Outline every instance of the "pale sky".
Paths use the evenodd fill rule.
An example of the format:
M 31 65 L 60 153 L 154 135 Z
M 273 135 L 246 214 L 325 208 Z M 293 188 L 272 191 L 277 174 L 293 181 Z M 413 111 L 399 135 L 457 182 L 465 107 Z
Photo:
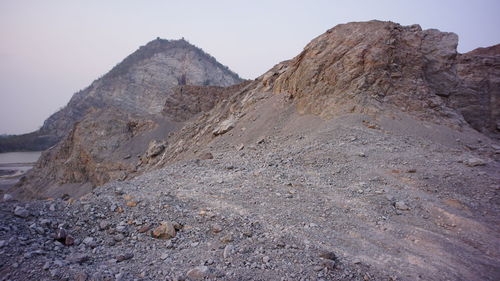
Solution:
M 296 56 L 310 40 L 338 24 L 354 21 L 389 20 L 405 25 L 419 23 L 424 29 L 431 28 L 454 32 L 459 35 L 459 52 L 466 52 L 478 47 L 485 47 L 500 43 L 500 0 L 468 1 L 457 0 L 411 1 L 391 1 L 387 0 L 367 1 L 291 1 L 254 0 L 250 1 L 226 0 L 174 1 L 80 0 L 0 0 L 0 133 L 18 134 L 32 131 L 40 127 L 45 119 L 68 102 L 73 94 L 104 74 L 140 46 L 158 37 L 166 39 L 177 39 L 184 37 L 190 42 L 201 48 L 244 78 L 251 79 L 256 78 L 277 63 Z

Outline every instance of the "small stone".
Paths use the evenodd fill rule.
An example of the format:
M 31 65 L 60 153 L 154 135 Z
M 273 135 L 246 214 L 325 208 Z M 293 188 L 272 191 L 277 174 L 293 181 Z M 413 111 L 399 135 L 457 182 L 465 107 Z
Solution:
M 335 268 L 336 264 L 336 262 L 334 260 L 326 259 L 324 260 L 323 260 L 321 264 L 323 265 L 321 266 L 328 268 L 326 269 L 333 270 Z
M 317 272 L 321 271 L 322 269 L 323 271 L 323 266 L 317 265 L 313 267 L 313 270 Z
M 202 280 L 208 277 L 210 277 L 210 268 L 207 266 L 198 266 L 192 269 L 187 272 L 187 277 L 192 280 Z
M 212 159 L 214 158 L 212 154 L 213 153 L 208 152 L 201 154 L 199 157 L 200 160 L 207 160 Z
M 398 210 L 402 210 L 405 211 L 410 210 L 409 206 L 403 201 L 398 201 L 394 203 L 394 207 Z
M 127 201 L 126 204 L 128 207 L 136 207 L 138 203 L 137 201 Z
M 127 227 L 127 225 L 125 224 L 121 224 L 117 226 L 116 226 L 115 230 L 120 233 L 126 233 L 128 232 Z
M 40 219 L 40 224 L 45 227 L 50 227 L 52 225 L 52 221 L 48 219 Z
M 75 244 L 75 240 L 71 235 L 67 235 L 65 239 L 64 244 L 67 246 L 71 246 Z
M 320 253 L 319 256 L 324 259 L 332 260 L 336 260 L 337 258 L 336 254 L 334 252 L 330 251 L 324 251 Z
M 50 262 L 47 261 L 43 266 L 42 269 L 44 270 L 48 270 L 50 267 Z
M 178 231 L 182 229 L 183 229 L 184 226 L 180 223 L 179 223 L 176 221 L 172 221 L 172 225 L 173 225 L 176 231 Z
M 74 279 L 76 281 L 86 281 L 88 279 L 88 275 L 84 272 L 77 272 L 76 274 L 75 272 Z
M 119 242 L 125 239 L 125 236 L 122 234 L 120 233 L 116 235 L 112 238 L 117 242 Z
M 99 224 L 99 230 L 103 231 L 104 230 L 108 229 L 110 225 L 111 224 L 107 221 L 101 221 Z
M 168 258 L 168 254 L 167 253 L 163 253 L 162 255 L 161 253 L 160 259 L 164 260 Z
M 14 211 L 14 215 L 18 217 L 25 218 L 26 218 L 30 215 L 28 211 L 24 208 L 20 206 L 16 206 L 15 210 Z
M 67 236 L 67 232 L 64 228 L 60 228 L 58 229 L 57 229 L 55 234 L 54 237 L 55 240 L 60 242 L 63 243 L 65 242 Z
M 85 254 L 73 254 L 68 256 L 67 256 L 66 260 L 70 263 L 74 264 L 79 263 L 77 264 L 81 264 L 89 260 L 90 260 L 90 256 L 89 256 Z
M 150 227 L 149 225 L 144 225 L 146 226 L 143 226 L 140 228 L 138 230 L 139 233 L 144 233 L 148 231 L 149 231 Z
M 216 224 L 212 225 L 211 229 L 212 233 L 216 234 L 221 232 L 222 231 L 222 227 L 220 225 Z
M 267 264 L 268 262 L 269 264 L 270 258 L 269 256 L 268 256 L 264 256 L 263 258 L 263 262 Z
M 226 245 L 226 247 L 224 249 L 223 254 L 223 258 L 226 259 L 230 257 L 232 255 L 234 248 L 232 245 Z
M 95 240 L 93 240 L 95 239 L 91 237 L 87 237 L 81 242 L 84 244 L 89 247 L 94 248 L 98 245 L 97 244 Z
M 151 141 L 148 148 L 146 152 L 146 157 L 149 158 L 153 158 L 159 155 L 165 150 L 166 144 L 165 142 L 162 142 L 154 140 L 152 141 Z
M 484 160 L 477 158 L 470 158 L 465 161 L 465 164 L 470 167 L 482 166 L 486 165 L 486 162 Z
M 13 200 L 13 196 L 10 194 L 4 194 L 3 199 L 3 201 L 8 202 Z
M 134 255 L 133 253 L 127 253 L 120 255 L 116 256 L 116 261 L 119 262 L 120 262 L 131 259 L 135 256 Z
M 55 204 L 51 204 L 49 207 L 49 211 L 53 212 L 56 211 L 56 207 Z
M 225 235 L 225 236 L 221 238 L 221 242 L 226 243 L 234 242 L 233 241 L 234 239 L 232 235 L 230 234 L 229 234 Z
M 231 130 L 234 126 L 236 122 L 236 119 L 233 117 L 231 117 L 221 122 L 212 132 L 215 136 L 224 134 Z
M 152 237 L 159 239 L 170 239 L 176 236 L 176 232 L 175 228 L 171 222 L 162 222 L 161 225 L 154 229 L 151 233 Z

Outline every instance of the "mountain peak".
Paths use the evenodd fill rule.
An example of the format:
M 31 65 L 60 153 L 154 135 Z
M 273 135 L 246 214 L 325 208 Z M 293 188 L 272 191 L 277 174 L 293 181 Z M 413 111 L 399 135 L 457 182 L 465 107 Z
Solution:
M 239 76 L 235 73 L 231 71 L 228 67 L 221 64 L 213 57 L 199 48 L 189 42 L 183 38 L 175 40 L 162 39 L 158 36 L 157 38 L 149 42 L 145 45 L 139 47 L 139 49 L 132 53 L 105 75 L 105 77 L 116 77 L 126 73 L 133 66 L 141 61 L 150 59 L 152 57 L 159 54 L 166 54 L 166 56 L 181 56 L 189 54 L 187 53 L 192 53 L 200 57 L 200 59 L 204 59 L 220 68 L 225 70 L 226 74 L 232 76 L 237 80 L 240 80 Z
M 227 67 L 219 63 L 215 58 L 183 39 L 175 40 L 168 40 L 158 38 L 141 47 L 123 60 L 102 77 L 94 81 L 90 86 L 74 95 L 67 106 L 47 119 L 41 129 L 44 134 L 55 135 L 60 138 L 66 135 L 71 129 L 74 123 L 80 121 L 91 108 L 102 108 L 115 107 L 134 114 L 158 114 L 162 112 L 167 96 L 173 92 L 173 88 L 179 85 L 195 85 L 228 86 L 239 83 L 243 80 Z

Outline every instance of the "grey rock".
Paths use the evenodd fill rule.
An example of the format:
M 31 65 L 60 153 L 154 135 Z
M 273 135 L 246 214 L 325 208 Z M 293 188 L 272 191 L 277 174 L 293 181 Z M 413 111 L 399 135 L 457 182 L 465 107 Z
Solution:
M 107 221 L 101 221 L 99 224 L 99 230 L 103 231 L 104 230 L 108 229 L 110 225 L 111 224 Z
M 194 280 L 202 280 L 211 276 L 211 269 L 207 266 L 198 266 L 188 271 L 187 274 L 186 274 L 189 279 Z
M 477 158 L 470 158 L 465 161 L 465 164 L 470 167 L 482 166 L 486 165 L 486 162 L 484 160 Z
M 126 254 L 121 254 L 117 256 L 116 257 L 116 261 L 119 262 L 120 262 L 131 259 L 135 256 L 134 255 L 133 253 L 124 253 Z
M 394 207 L 398 210 L 402 210 L 405 211 L 410 210 L 410 207 L 405 203 L 407 202 L 402 201 L 398 201 L 394 203 Z
M 48 261 L 43 265 L 42 269 L 44 270 L 48 270 L 50 267 L 50 262 Z
M 16 206 L 15 210 L 14 211 L 14 215 L 22 218 L 26 218 L 31 214 L 26 209 L 20 206 Z
M 224 134 L 231 130 L 234 126 L 236 122 L 236 119 L 233 117 L 231 117 L 221 122 L 212 132 L 215 136 Z
M 4 193 L 3 200 L 4 201 L 6 202 L 13 201 L 14 198 L 13 197 L 11 194 L 6 193 L 5 195 Z
M 116 235 L 112 238 L 117 242 L 119 242 L 125 239 L 125 236 L 122 234 L 120 233 Z
M 90 260 L 90 256 L 85 254 L 77 253 L 73 254 L 72 254 L 66 257 L 66 259 L 69 263 L 74 264 L 81 264 L 85 262 Z
M 165 150 L 166 144 L 165 142 L 159 142 L 156 140 L 152 140 L 154 141 L 151 141 L 148 148 L 146 152 L 146 157 L 149 158 L 155 157 L 162 153 Z
M 223 252 L 223 258 L 225 259 L 229 258 L 232 254 L 234 250 L 234 247 L 231 245 L 226 245 Z
M 94 238 L 90 237 L 87 237 L 81 242 L 85 245 L 89 247 L 94 248 L 97 246 L 97 243 Z

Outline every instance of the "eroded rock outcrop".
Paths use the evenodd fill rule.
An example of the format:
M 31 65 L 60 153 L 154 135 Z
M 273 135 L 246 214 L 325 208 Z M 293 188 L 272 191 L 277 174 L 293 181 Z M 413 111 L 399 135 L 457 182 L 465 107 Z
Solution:
M 183 40 L 166 40 L 158 39 L 150 42 L 126 58 L 108 73 L 91 84 L 88 88 L 75 94 L 66 107 L 46 120 L 40 131 L 54 132 L 58 136 L 63 137 L 71 128 L 73 123 L 81 119 L 91 107 L 104 108 L 111 106 L 130 112 L 140 114 L 156 114 L 161 112 L 168 96 L 172 93 L 174 87 L 181 85 L 202 85 L 229 86 L 242 81 L 237 75 L 198 48 Z
M 13 145 L 8 139 L 0 140 L 0 151 L 40 149 L 48 148 L 67 135 L 72 129 L 74 124 L 82 119 L 92 109 L 115 107 L 127 112 L 138 114 L 157 114 L 162 111 L 169 95 L 173 93 L 173 89 L 180 85 L 194 85 L 229 86 L 243 81 L 237 75 L 200 49 L 183 40 L 170 40 L 156 39 L 141 47 L 102 77 L 96 80 L 88 87 L 74 94 L 67 106 L 55 113 L 46 120 L 40 130 L 35 132 L 17 137 L 17 144 Z M 18 144 L 21 137 L 23 146 Z
M 472 127 L 480 131 L 488 131 L 491 137 L 497 136 L 499 88 L 498 77 L 498 47 L 462 55 L 457 53 L 458 35 L 433 29 L 423 31 L 419 25 L 403 26 L 392 22 L 370 21 L 338 25 L 310 42 L 297 57 L 279 64 L 245 87 L 237 89 L 208 113 L 198 117 L 171 138 L 172 145 L 165 150 L 164 163 L 187 157 L 193 157 L 219 135 L 218 128 L 225 126 L 225 120 L 231 120 L 231 128 L 237 126 L 238 120 L 247 113 L 257 101 L 275 96 L 281 97 L 280 106 L 294 106 L 299 113 L 316 115 L 326 119 L 344 114 L 361 113 L 376 116 L 391 116 L 396 112 L 405 112 L 416 118 L 456 128 Z
M 152 116 L 147 117 L 127 113 L 115 108 L 105 110 L 95 110 L 86 115 L 84 119 L 76 124 L 71 132 L 56 146 L 44 152 L 36 165 L 16 187 L 12 188 L 12 192 L 18 194 L 20 198 L 43 197 L 56 197 L 66 194 L 73 196 L 79 196 L 91 190 L 94 186 L 101 185 L 111 180 L 122 180 L 126 178 L 136 170 L 137 156 L 147 149 L 147 143 L 143 142 L 144 138 L 149 139 L 148 135 L 157 135 L 162 138 L 177 126 L 173 123 L 161 122 Z
M 500 131 L 500 44 L 487 48 L 480 48 L 458 56 L 457 70 L 457 74 L 460 79 L 459 87 L 452 94 L 450 104 L 454 107 L 462 114 L 465 119 L 472 127 L 481 132 L 497 138 Z

